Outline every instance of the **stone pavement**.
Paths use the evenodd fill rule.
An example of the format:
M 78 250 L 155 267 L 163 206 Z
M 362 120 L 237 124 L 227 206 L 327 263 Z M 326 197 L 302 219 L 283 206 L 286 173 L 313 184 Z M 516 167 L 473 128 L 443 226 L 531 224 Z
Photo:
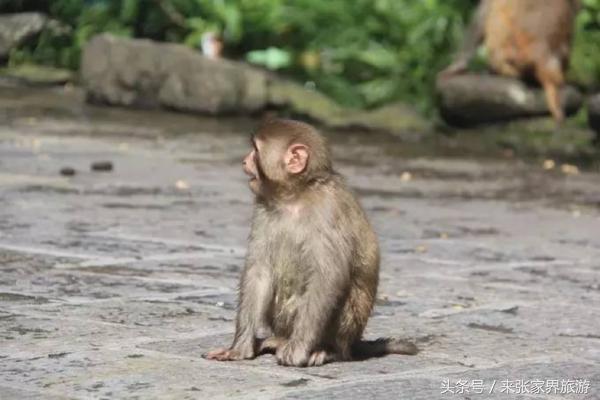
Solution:
M 239 119 L 217 120 L 175 114 L 96 108 L 83 105 L 78 93 L 2 88 L 0 92 L 0 399 L 316 399 L 600 399 L 600 174 L 588 172 L 572 175 L 513 160 L 478 161 L 472 158 L 402 156 L 404 145 L 376 135 L 331 134 L 337 165 L 359 195 L 380 236 L 383 257 L 379 301 L 366 333 L 366 337 L 395 336 L 416 340 L 422 351 L 416 356 L 396 356 L 303 369 L 278 367 L 271 355 L 239 363 L 208 362 L 200 357 L 205 350 L 230 343 L 233 327 L 236 283 L 242 266 L 252 202 L 240 166 L 252 122 Z M 113 172 L 90 172 L 90 162 L 112 160 Z M 58 171 L 67 165 L 78 170 L 74 177 L 62 177 Z

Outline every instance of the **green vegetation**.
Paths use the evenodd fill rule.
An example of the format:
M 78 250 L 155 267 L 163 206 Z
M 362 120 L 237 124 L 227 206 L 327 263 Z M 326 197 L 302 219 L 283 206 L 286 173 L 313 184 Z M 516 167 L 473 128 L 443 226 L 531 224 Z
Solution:
M 600 86 L 600 0 L 583 0 L 584 7 L 578 16 L 573 50 L 571 58 L 571 69 L 569 75 L 569 79 L 590 90 L 598 90 Z
M 46 12 L 62 23 L 62 28 L 48 28 L 37 41 L 12 53 L 10 59 L 11 65 L 32 62 L 77 69 L 82 47 L 89 38 L 98 32 L 111 32 L 118 35 L 184 43 L 197 48 L 203 33 L 213 31 L 221 33 L 225 44 L 225 52 L 228 57 L 247 60 L 279 71 L 303 82 L 307 82 L 347 106 L 367 108 L 398 100 L 408 101 L 426 112 L 432 106 L 432 86 L 437 72 L 447 64 L 461 39 L 465 27 L 476 4 L 475 0 L 183 0 L 0 0 L 0 12 L 35 10 Z M 597 86 L 600 80 L 600 0 L 584 0 L 584 9 L 578 18 L 577 32 L 570 78 L 588 87 Z

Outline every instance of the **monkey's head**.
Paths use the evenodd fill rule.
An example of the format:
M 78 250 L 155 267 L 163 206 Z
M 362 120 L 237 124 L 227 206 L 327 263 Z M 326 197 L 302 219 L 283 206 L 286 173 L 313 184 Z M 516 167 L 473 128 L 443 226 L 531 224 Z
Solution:
M 311 183 L 318 179 L 328 176 L 332 171 L 329 149 L 324 138 L 310 125 L 299 121 L 280 119 L 269 119 L 261 124 L 251 139 L 252 149 L 243 161 L 243 170 L 250 178 L 249 187 L 258 198 L 275 198 L 295 195 L 299 193 Z

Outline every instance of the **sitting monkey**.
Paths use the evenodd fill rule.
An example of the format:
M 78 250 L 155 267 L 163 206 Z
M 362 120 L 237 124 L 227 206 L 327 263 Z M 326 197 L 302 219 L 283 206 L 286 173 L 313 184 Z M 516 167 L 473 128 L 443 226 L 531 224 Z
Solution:
M 245 172 L 250 178 L 249 185 L 256 198 L 246 260 L 239 287 L 239 301 L 234 340 L 230 348 L 223 348 L 204 354 L 206 358 L 220 361 L 250 359 L 262 353 L 274 352 L 278 363 L 287 366 L 315 366 L 334 361 L 342 361 L 388 354 L 416 354 L 417 349 L 414 344 L 391 339 L 364 341 L 361 337 L 376 299 L 380 258 L 377 238 L 360 205 L 343 180 L 332 168 L 330 151 L 323 137 L 311 125 L 291 120 L 272 119 L 264 123 L 252 137 L 252 149 L 243 162 Z

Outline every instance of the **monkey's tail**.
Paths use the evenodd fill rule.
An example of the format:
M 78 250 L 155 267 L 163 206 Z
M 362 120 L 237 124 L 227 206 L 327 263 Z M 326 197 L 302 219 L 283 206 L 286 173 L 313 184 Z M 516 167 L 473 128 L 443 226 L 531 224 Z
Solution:
M 361 340 L 354 343 L 351 350 L 353 359 L 360 360 L 371 358 L 380 357 L 391 354 L 416 355 L 419 350 L 415 344 L 407 341 L 393 338 L 381 338 L 374 340 Z

